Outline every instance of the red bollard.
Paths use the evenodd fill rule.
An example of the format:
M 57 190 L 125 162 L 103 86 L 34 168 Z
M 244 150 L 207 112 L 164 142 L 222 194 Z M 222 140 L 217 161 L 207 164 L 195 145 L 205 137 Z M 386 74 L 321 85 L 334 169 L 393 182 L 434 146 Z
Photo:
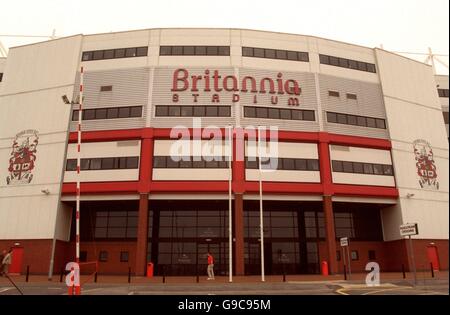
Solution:
M 327 276 L 329 275 L 328 266 L 328 265 L 327 261 L 322 261 L 322 275 Z

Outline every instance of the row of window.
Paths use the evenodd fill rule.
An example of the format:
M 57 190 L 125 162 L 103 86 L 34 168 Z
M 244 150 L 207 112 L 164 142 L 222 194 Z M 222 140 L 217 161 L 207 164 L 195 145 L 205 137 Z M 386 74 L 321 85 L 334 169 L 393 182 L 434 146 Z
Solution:
M 438 89 L 439 98 L 440 97 L 449 98 L 449 89 Z
M 269 49 L 265 48 L 247 47 L 242 47 L 242 56 L 247 57 L 252 57 L 272 59 L 290 60 L 294 61 L 298 61 L 309 62 L 309 54 L 306 52 L 295 51 L 283 50 Z
M 354 173 L 361 174 L 382 175 L 393 176 L 393 169 L 392 165 L 369 163 L 358 162 L 344 161 L 332 160 L 332 166 L 333 172 Z
M 375 64 L 359 61 L 343 58 L 332 56 L 320 54 L 319 56 L 321 65 L 322 64 L 330 65 L 334 66 L 363 71 L 375 73 L 376 69 Z
M 101 60 L 109 59 L 124 58 L 136 57 L 147 56 L 148 52 L 148 46 L 138 47 L 123 48 L 113 49 L 101 50 L 89 51 L 83 52 L 82 57 L 82 61 Z
M 312 110 L 307 110 L 285 109 L 276 108 L 245 106 L 244 109 L 244 117 L 255 118 L 279 119 L 286 120 L 296 120 L 315 121 L 315 112 Z
M 202 56 L 206 55 L 211 56 L 230 56 L 230 46 L 160 46 L 160 55 L 162 56 L 173 55 L 178 56 L 182 55 L 193 56 L 199 55 Z
M 111 119 L 119 118 L 123 118 L 142 117 L 142 106 L 129 106 L 125 107 L 114 107 L 106 108 L 86 109 L 82 111 L 82 119 L 85 120 Z M 78 121 L 79 110 L 73 110 L 72 121 Z
M 373 128 L 386 129 L 386 124 L 384 119 L 368 117 L 364 116 L 359 116 L 347 114 L 331 112 L 327 112 L 327 122 L 342 124 L 358 126 Z
M 3 74 L 4 73 L 0 73 L 0 82 L 2 82 Z
M 109 157 L 107 158 L 85 158 L 81 159 L 80 164 L 80 170 L 102 170 L 125 169 L 137 169 L 139 165 L 139 157 Z M 67 159 L 66 166 L 66 171 L 76 171 L 77 167 L 77 159 Z
M 108 262 L 108 251 L 100 251 L 98 260 L 101 262 Z M 121 251 L 120 254 L 120 262 L 128 262 L 129 260 L 129 252 L 127 251 Z M 88 255 L 86 251 L 82 252 L 84 251 L 80 252 L 80 260 L 81 262 L 85 262 L 86 260 L 87 259 L 83 257 Z
M 268 169 L 273 168 L 279 170 L 288 170 L 311 171 L 319 171 L 319 161 L 316 159 L 309 159 L 287 158 L 278 158 L 270 162 L 270 159 L 262 160 L 261 163 L 261 169 Z M 258 169 L 259 159 L 258 157 L 245 157 L 245 164 L 247 169 Z
M 231 106 L 193 106 L 187 105 L 181 106 L 177 106 L 169 105 L 171 106 L 163 105 L 157 105 L 155 112 L 155 116 L 160 117 L 231 117 Z
M 339 99 L 340 95 L 340 92 L 336 91 L 328 91 L 328 95 L 334 97 L 338 97 Z M 349 99 L 355 100 L 357 99 L 357 95 L 353 93 L 346 93 L 346 98 Z
M 154 156 L 153 163 L 153 168 L 228 168 L 228 161 L 225 161 L 223 157 L 218 157 L 211 161 L 207 161 L 204 157 L 191 157 L 193 156 L 184 157 L 178 161 L 173 160 L 171 156 Z

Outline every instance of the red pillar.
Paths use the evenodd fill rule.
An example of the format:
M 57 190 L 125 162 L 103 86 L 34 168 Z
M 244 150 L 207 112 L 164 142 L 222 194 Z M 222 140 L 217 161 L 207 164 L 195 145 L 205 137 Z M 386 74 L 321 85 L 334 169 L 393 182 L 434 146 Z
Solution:
M 144 276 L 146 271 L 147 255 L 148 233 L 148 192 L 140 194 L 138 217 L 139 215 L 137 236 L 136 257 L 136 263 L 135 274 L 139 276 Z
M 153 153 L 153 129 L 145 129 L 142 134 L 140 163 L 139 176 L 139 191 L 140 195 L 138 217 L 138 225 L 136 251 L 136 260 L 135 275 L 142 276 L 146 274 L 146 270 L 148 243 L 148 219 L 149 221 L 148 212 L 149 194 L 152 175 Z
M 235 194 L 234 197 L 234 216 L 235 238 L 234 249 L 235 271 L 236 276 L 245 275 L 245 269 L 244 264 L 245 266 L 244 255 L 244 223 L 243 200 L 243 194 Z
M 321 179 L 323 187 L 323 207 L 325 226 L 327 251 L 329 274 L 333 274 L 337 271 L 336 248 L 336 241 L 333 210 L 332 203 L 333 188 L 332 181 L 332 176 L 331 163 L 329 149 L 329 139 L 327 133 L 319 133 L 319 155 Z
M 232 175 L 232 186 L 234 194 L 234 215 L 233 219 L 234 229 L 234 240 L 235 238 L 234 247 L 234 271 L 236 275 L 245 275 L 244 248 L 244 220 L 243 199 L 243 195 L 245 188 L 245 172 L 244 149 L 244 134 L 241 129 L 236 129 L 233 138 L 233 145 L 234 149 L 233 152 Z

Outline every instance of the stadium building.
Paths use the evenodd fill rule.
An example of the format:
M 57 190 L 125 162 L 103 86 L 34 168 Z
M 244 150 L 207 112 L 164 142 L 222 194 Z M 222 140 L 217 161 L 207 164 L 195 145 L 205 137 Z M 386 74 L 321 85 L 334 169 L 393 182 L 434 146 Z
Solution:
M 0 248 L 19 247 L 19 269 L 23 271 L 29 266 L 32 273 L 56 272 L 75 259 L 75 209 L 77 170 L 77 134 L 79 101 L 83 103 L 81 166 L 80 260 L 88 262 L 98 261 L 100 274 L 126 274 L 129 267 L 136 275 L 143 275 L 149 262 L 154 264 L 156 275 L 193 275 L 206 269 L 206 252 L 211 251 L 215 257 L 215 274 L 226 275 L 229 269 L 229 200 L 232 200 L 232 249 L 233 272 L 237 275 L 261 274 L 260 205 L 260 179 L 262 183 L 264 234 L 263 256 L 266 274 L 291 274 L 320 273 L 322 261 L 327 261 L 330 273 L 342 273 L 345 255 L 338 239 L 348 237 L 352 271 L 363 271 L 368 261 L 378 261 L 381 271 L 398 271 L 412 266 L 406 238 L 400 235 L 399 225 L 417 222 L 419 234 L 412 237 L 417 269 L 448 269 L 449 202 L 448 133 L 448 76 L 435 76 L 430 66 L 378 48 L 369 48 L 318 37 L 239 29 L 149 29 L 144 30 L 88 35 L 79 35 L 11 48 L 8 57 L 0 60 Z M 272 127 L 274 133 L 262 133 L 269 149 L 273 144 L 277 152 L 270 161 L 277 161 L 271 172 L 260 172 L 254 146 L 258 126 Z M 229 146 L 227 130 L 232 125 L 232 168 L 227 160 Z M 79 97 L 81 68 L 83 72 L 83 99 Z M 217 138 L 210 130 L 214 125 L 222 132 Z M 178 150 L 181 138 L 186 150 Z

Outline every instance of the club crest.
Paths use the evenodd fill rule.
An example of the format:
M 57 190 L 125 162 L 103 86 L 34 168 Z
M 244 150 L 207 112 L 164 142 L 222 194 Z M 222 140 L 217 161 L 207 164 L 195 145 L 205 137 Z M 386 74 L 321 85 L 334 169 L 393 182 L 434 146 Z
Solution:
M 439 183 L 437 180 L 437 172 L 435 163 L 433 155 L 433 151 L 431 145 L 427 141 L 420 139 L 413 141 L 414 153 L 416 162 L 417 174 L 419 177 L 419 184 L 421 188 L 429 188 L 439 190 Z
M 35 130 L 25 130 L 18 133 L 15 137 L 12 146 L 11 155 L 9 161 L 9 169 L 8 167 L 9 174 L 6 179 L 7 185 L 22 184 L 27 184 L 31 182 L 33 178 L 33 172 L 35 165 L 38 141 L 38 132 Z

